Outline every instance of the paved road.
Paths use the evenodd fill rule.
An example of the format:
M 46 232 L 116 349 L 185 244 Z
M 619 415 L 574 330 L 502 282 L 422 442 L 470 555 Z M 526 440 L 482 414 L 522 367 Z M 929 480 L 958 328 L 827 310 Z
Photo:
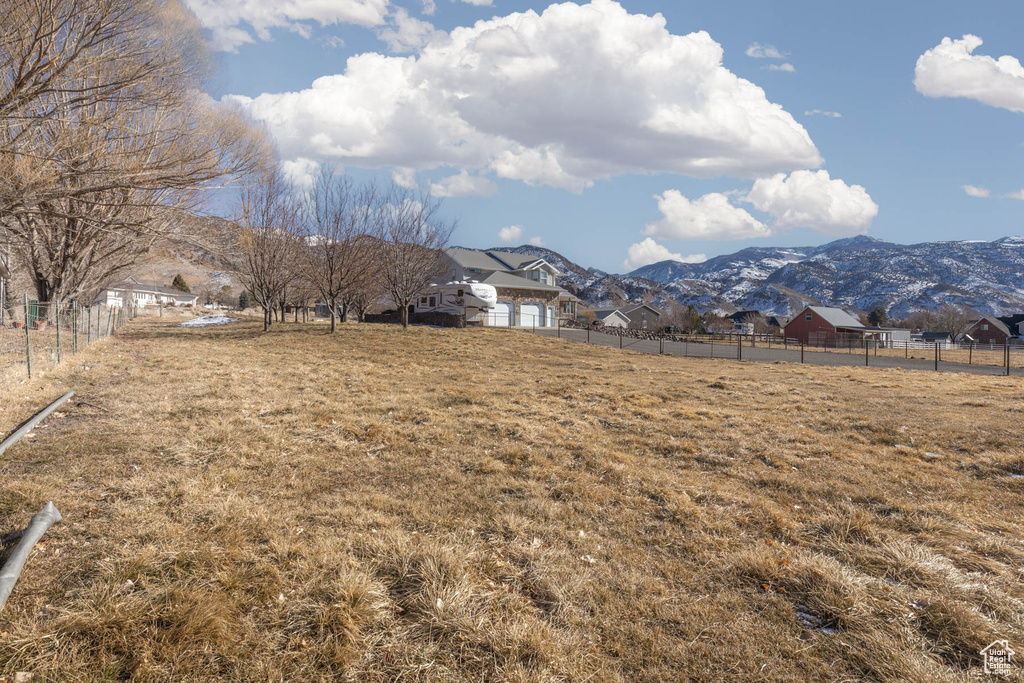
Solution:
M 738 354 L 737 344 L 643 340 L 592 331 L 573 329 L 535 328 L 536 333 L 599 346 L 618 348 L 634 351 L 655 354 L 661 353 L 687 357 L 719 358 L 737 360 Z M 865 355 L 856 353 L 805 351 L 802 362 L 809 364 L 840 367 L 845 366 L 865 367 Z M 801 351 L 797 349 L 784 349 L 744 346 L 742 350 L 742 361 L 774 362 L 779 361 L 801 363 Z M 900 368 L 910 370 L 935 371 L 934 360 L 906 359 L 871 355 L 867 359 L 869 367 Z M 940 371 L 969 373 L 985 375 L 1005 376 L 1005 368 L 996 366 L 973 365 L 940 361 L 938 365 Z M 1016 377 L 1024 374 L 1024 370 L 1012 367 L 1011 374 Z

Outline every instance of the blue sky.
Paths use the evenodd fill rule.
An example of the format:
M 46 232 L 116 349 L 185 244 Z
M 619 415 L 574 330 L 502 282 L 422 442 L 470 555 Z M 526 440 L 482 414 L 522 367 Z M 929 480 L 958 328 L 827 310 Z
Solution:
M 290 0 L 189 0 L 215 45 L 221 68 L 210 86 L 212 96 L 236 98 L 275 133 L 287 169 L 300 182 L 325 161 L 361 178 L 393 179 L 444 196 L 444 212 L 460 223 L 453 242 L 475 248 L 537 241 L 580 263 L 619 273 L 659 258 L 712 256 L 755 245 L 812 245 L 860 233 L 897 242 L 995 238 L 1023 233 L 1024 201 L 1024 69 L 1012 58 L 1024 58 L 1024 7 L 1020 3 L 888 2 L 833 3 L 744 1 L 704 3 L 634 0 L 564 3 L 555 7 L 522 0 Z

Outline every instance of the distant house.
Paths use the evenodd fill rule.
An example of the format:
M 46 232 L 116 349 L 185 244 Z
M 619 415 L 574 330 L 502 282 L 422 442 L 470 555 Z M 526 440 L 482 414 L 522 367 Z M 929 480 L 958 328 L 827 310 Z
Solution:
M 629 318 L 616 308 L 598 309 L 594 311 L 595 317 L 595 323 L 608 327 L 628 328 L 630 324 Z
M 661 328 L 661 311 L 651 305 L 640 303 L 621 306 L 594 309 L 595 314 L 607 313 L 615 310 L 628 320 L 626 327 L 633 329 L 644 329 L 657 330 Z
M 489 326 L 527 326 L 548 327 L 557 326 L 560 319 L 574 319 L 579 299 L 557 285 L 557 279 L 564 274 L 542 258 L 497 250 L 484 251 L 456 248 L 445 249 L 447 260 L 447 280 L 474 281 L 494 286 L 498 299 L 496 307 L 490 311 L 484 323 Z
M 947 347 L 952 345 L 953 341 L 951 334 L 947 332 L 923 332 L 918 335 L 914 335 L 914 340 L 921 341 L 930 344 L 938 344 Z
M 1009 316 L 999 316 L 996 319 L 1004 324 L 1014 336 L 1020 337 L 1024 337 L 1024 314 L 1016 314 Z
M 860 345 L 866 340 L 873 340 L 883 344 L 894 342 L 906 342 L 910 340 L 910 330 L 865 326 L 860 321 L 841 309 L 828 307 L 811 306 L 805 308 L 785 326 L 785 337 L 798 340 L 813 346 L 830 347 Z
M 995 317 L 984 316 L 974 322 L 964 335 L 965 338 L 970 337 L 965 341 L 973 341 L 984 344 L 1004 345 L 1012 335 L 1006 325 Z
M 141 308 L 160 306 L 195 306 L 198 301 L 198 295 L 187 293 L 177 289 L 154 284 L 141 281 L 133 277 L 129 277 L 123 282 L 109 287 L 101 292 L 95 303 L 114 307 L 135 306 Z

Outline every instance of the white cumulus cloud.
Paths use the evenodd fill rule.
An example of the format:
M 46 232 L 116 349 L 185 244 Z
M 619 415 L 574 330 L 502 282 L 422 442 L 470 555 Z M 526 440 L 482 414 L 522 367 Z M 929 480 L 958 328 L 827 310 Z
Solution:
M 521 240 L 523 232 L 522 226 L 516 225 L 512 225 L 499 229 L 498 234 L 499 240 L 505 243 L 514 243 Z
M 792 64 L 788 63 L 784 63 L 780 64 L 773 64 L 762 67 L 765 70 L 773 71 L 790 72 L 795 72 L 796 70 Z
M 916 64 L 914 84 L 918 92 L 930 97 L 962 97 L 974 99 L 989 105 L 1003 108 L 1016 112 L 1024 112 L 1024 68 L 1018 59 L 1012 56 L 1002 56 L 997 59 L 984 55 L 972 54 L 983 42 L 979 37 L 966 33 L 961 39 L 943 38 L 940 44 L 921 55 Z
M 186 0 L 188 6 L 196 15 L 202 24 L 212 32 L 212 43 L 215 49 L 234 52 L 238 46 L 255 40 L 250 30 L 261 40 L 268 40 L 272 28 L 284 28 L 308 37 L 311 30 L 310 22 L 326 25 L 345 23 L 366 26 L 375 26 L 384 23 L 390 0 Z
M 388 25 L 377 30 L 377 36 L 388 45 L 391 52 L 396 53 L 408 53 L 416 51 L 428 44 L 433 38 L 444 36 L 443 32 L 437 31 L 431 23 L 411 16 L 404 8 L 397 8 Z
M 430 194 L 436 197 L 447 197 L 478 196 L 485 197 L 492 196 L 497 193 L 498 187 L 494 182 L 484 177 L 471 175 L 463 169 L 459 174 L 453 175 L 442 179 L 436 183 L 432 183 L 430 187 Z
M 978 198 L 985 198 L 990 196 L 990 192 L 988 189 L 974 186 L 969 184 L 961 186 L 967 195 Z
M 416 178 L 416 169 L 404 167 L 396 167 L 392 172 L 392 179 L 394 183 L 400 187 L 408 189 L 418 189 L 419 185 Z
M 664 16 L 631 14 L 614 0 L 594 0 L 588 4 L 554 3 L 541 14 L 529 11 L 483 21 L 433 37 L 414 57 L 393 57 L 367 53 L 351 57 L 343 74 L 321 77 L 302 92 L 267 93 L 255 98 L 233 97 L 270 128 L 286 158 L 308 157 L 371 168 L 397 165 L 421 170 L 447 166 L 580 192 L 596 180 L 627 173 L 679 173 L 703 178 L 726 174 L 754 178 L 777 172 L 819 166 L 823 161 L 805 129 L 779 105 L 769 101 L 760 87 L 731 73 L 722 64 L 723 49 L 704 31 L 679 36 L 668 32 Z
M 732 205 L 727 195 L 720 193 L 710 193 L 691 201 L 677 190 L 669 190 L 660 195 L 655 195 L 662 216 L 661 220 L 647 225 L 644 234 L 656 237 L 676 239 L 734 240 L 770 236 L 772 231 L 742 208 Z
M 841 118 L 842 116 L 840 113 L 826 110 L 815 109 L 813 110 L 804 111 L 806 116 L 823 116 L 829 118 Z
M 536 236 L 529 239 L 529 244 L 536 246 L 541 247 L 545 246 L 545 243 L 540 236 Z
M 493 4 L 493 0 L 460 0 L 461 2 L 472 5 L 479 6 L 490 6 Z
M 783 59 L 789 54 L 780 52 L 775 46 L 769 45 L 761 45 L 755 42 L 748 47 L 745 54 L 750 57 L 757 58 Z
M 320 164 L 313 160 L 305 158 L 299 158 L 295 160 L 288 160 L 282 161 L 280 165 L 284 176 L 298 188 L 305 189 L 312 187 L 320 170 Z
M 1024 188 L 1015 192 L 1010 193 L 1004 196 L 1013 199 L 1024 200 Z
M 777 229 L 796 227 L 805 227 L 825 235 L 845 237 L 866 233 L 878 211 L 878 206 L 861 185 L 848 185 L 840 179 L 831 179 L 826 170 L 813 171 L 801 170 L 787 176 L 781 173 L 770 177 L 757 180 L 744 199 L 760 211 L 769 213 L 775 217 L 773 227 Z
M 666 247 L 658 243 L 653 239 L 649 237 L 638 243 L 633 244 L 628 248 L 627 257 L 623 263 L 623 267 L 628 271 L 632 271 L 643 266 L 667 260 L 672 260 L 685 263 L 700 263 L 707 260 L 706 254 L 696 254 L 684 256 L 680 253 L 673 253 Z

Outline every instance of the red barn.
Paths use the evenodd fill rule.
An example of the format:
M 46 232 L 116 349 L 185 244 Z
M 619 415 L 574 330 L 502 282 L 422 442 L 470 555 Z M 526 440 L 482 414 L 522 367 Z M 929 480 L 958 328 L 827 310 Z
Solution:
M 785 326 L 785 336 L 813 346 L 831 347 L 855 345 L 859 346 L 865 338 L 876 340 L 885 344 L 894 341 L 909 341 L 910 335 L 909 330 L 865 326 L 850 314 L 838 308 L 812 306 L 804 309 Z

